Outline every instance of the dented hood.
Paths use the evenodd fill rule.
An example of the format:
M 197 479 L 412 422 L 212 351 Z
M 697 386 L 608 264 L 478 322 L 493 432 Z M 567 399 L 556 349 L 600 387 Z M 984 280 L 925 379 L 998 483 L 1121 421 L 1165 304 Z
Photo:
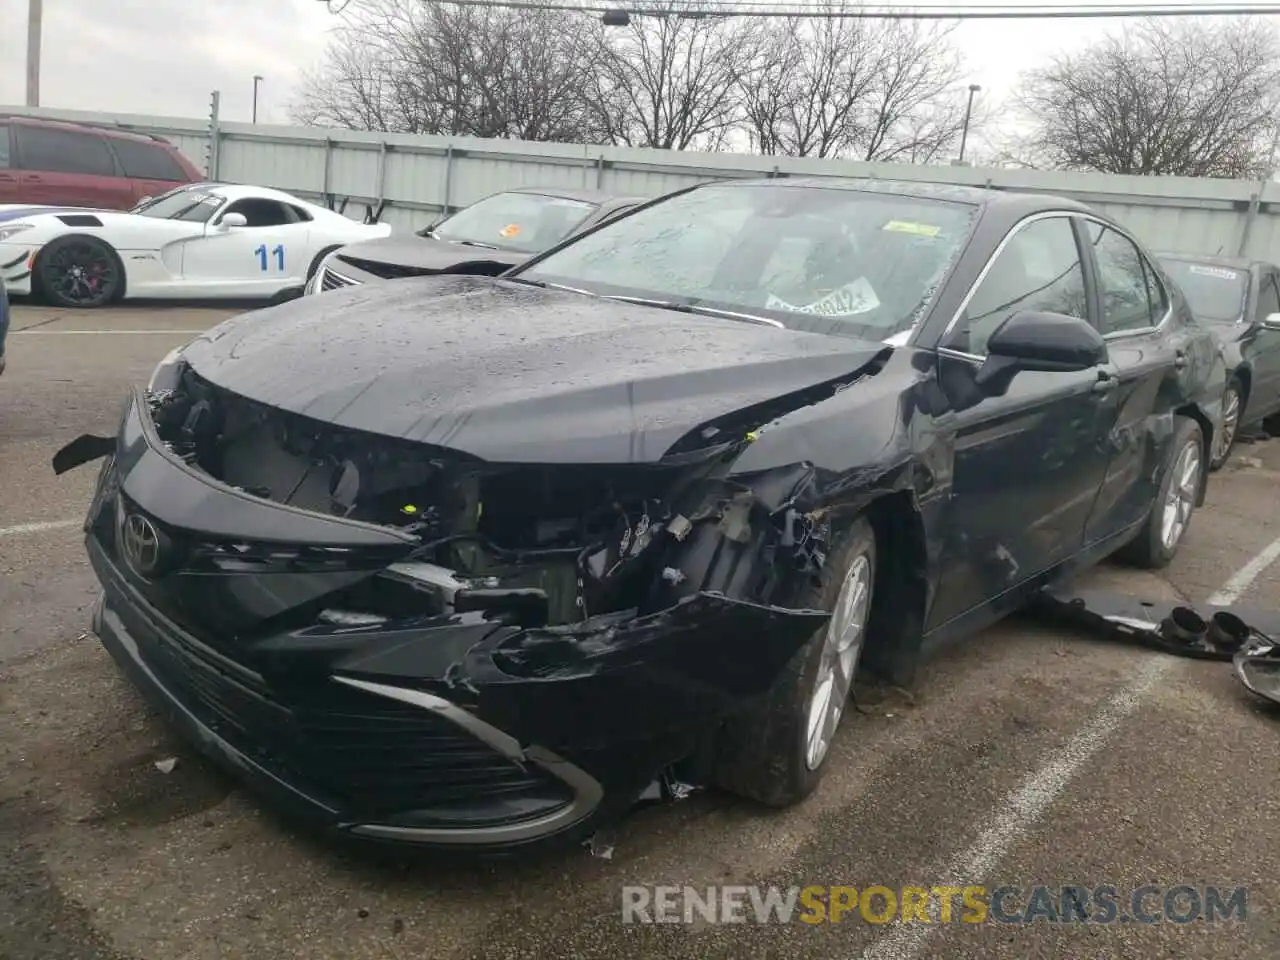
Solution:
M 221 388 L 262 403 L 336 425 L 446 447 L 491 461 L 559 463 L 654 462 L 685 433 L 712 419 L 779 396 L 856 373 L 885 348 L 879 344 L 651 308 L 481 277 L 432 277 L 348 288 L 242 315 L 205 334 L 187 347 L 186 358 L 197 374 Z

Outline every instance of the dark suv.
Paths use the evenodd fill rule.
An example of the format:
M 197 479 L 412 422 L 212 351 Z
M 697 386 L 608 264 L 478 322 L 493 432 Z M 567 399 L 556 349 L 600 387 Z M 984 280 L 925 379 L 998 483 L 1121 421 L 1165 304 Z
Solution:
M 203 173 L 170 142 L 159 136 L 135 133 L 115 127 L 87 125 L 22 116 L 0 114 L 0 204 L 20 203 L 128 210 L 144 197 L 165 192 L 178 184 L 204 181 Z

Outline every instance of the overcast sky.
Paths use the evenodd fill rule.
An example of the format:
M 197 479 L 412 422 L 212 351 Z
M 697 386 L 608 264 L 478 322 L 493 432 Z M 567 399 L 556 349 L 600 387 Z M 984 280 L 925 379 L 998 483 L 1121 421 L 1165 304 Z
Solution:
M 287 122 L 287 105 L 300 71 L 315 65 L 323 52 L 327 32 L 338 22 L 322 0 L 45 0 L 41 106 L 201 118 L 207 114 L 210 90 L 221 89 L 223 119 L 247 121 L 251 116 L 253 75 L 260 74 L 259 122 Z M 984 95 L 997 98 L 1010 90 L 1020 73 L 1056 51 L 1078 47 L 1108 31 L 1121 29 L 1124 20 L 968 21 L 960 25 L 957 38 L 969 62 L 969 81 L 983 85 Z M 0 104 L 17 105 L 24 100 L 25 29 L 28 0 L 0 0 Z

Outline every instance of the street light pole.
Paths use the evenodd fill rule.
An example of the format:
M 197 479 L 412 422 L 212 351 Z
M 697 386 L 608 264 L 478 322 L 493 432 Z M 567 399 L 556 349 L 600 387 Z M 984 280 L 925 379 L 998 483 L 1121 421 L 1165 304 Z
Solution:
M 980 84 L 971 84 L 968 88 L 969 94 L 962 129 L 962 137 L 959 150 L 958 162 L 963 163 L 969 128 L 973 103 L 975 94 L 981 90 Z
M 256 124 L 257 120 L 258 106 L 258 88 L 263 79 L 261 75 L 253 75 L 253 94 L 252 117 L 252 123 Z
M 40 88 L 43 0 L 29 0 L 28 17 L 26 72 L 26 107 L 38 107 L 40 99 Z

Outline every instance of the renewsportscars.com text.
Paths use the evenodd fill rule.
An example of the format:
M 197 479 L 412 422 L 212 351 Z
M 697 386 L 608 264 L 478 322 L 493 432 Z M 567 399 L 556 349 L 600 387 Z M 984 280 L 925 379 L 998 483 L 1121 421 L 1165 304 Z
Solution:
M 1148 885 L 1126 889 L 1109 884 L 1092 885 L 1026 886 L 949 885 L 888 887 L 883 885 L 779 887 L 773 886 L 626 886 L 622 888 L 622 919 L 624 923 L 739 923 L 784 924 L 798 922 L 813 925 L 845 922 L 946 924 L 950 923 L 1069 924 L 1244 922 L 1248 915 L 1248 888 L 1181 885 L 1164 886 Z

